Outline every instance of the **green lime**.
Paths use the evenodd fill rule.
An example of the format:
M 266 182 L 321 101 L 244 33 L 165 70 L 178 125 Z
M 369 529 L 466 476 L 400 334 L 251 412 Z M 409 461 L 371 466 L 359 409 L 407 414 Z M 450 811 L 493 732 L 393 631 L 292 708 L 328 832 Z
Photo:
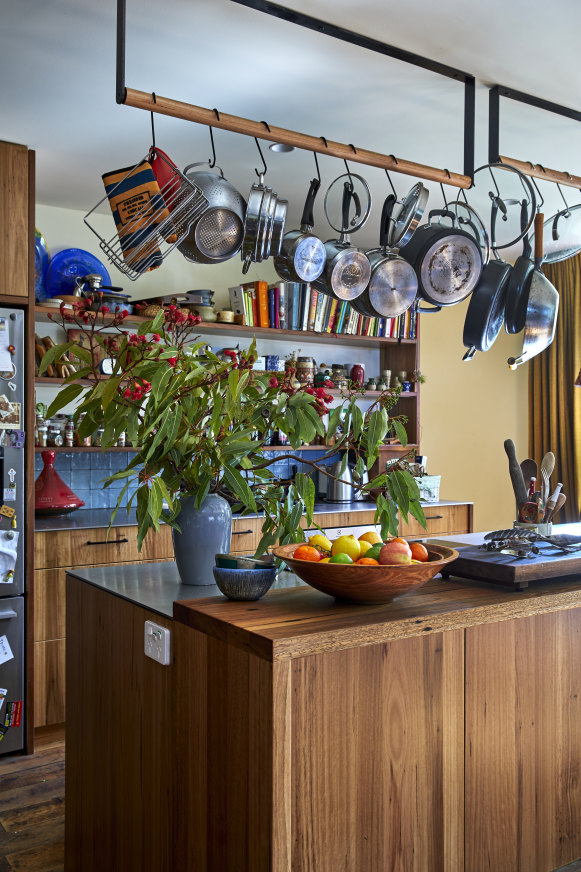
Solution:
M 329 563 L 342 564 L 353 564 L 353 559 L 347 554 L 342 552 L 331 556 L 329 562 Z
M 377 543 L 370 548 L 365 554 L 364 557 L 371 558 L 377 560 L 379 559 L 379 554 L 383 546 L 383 543 Z

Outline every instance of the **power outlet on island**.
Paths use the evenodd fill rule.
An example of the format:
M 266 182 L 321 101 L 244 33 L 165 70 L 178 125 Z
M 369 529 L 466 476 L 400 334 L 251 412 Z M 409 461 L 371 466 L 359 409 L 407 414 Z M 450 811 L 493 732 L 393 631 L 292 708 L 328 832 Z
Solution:
M 149 620 L 145 622 L 144 635 L 144 654 L 162 665 L 170 665 L 170 630 Z

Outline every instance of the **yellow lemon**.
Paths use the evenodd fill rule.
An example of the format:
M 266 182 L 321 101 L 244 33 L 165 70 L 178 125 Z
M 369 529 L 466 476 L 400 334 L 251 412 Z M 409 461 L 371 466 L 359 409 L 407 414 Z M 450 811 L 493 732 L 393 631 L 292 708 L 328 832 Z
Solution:
M 332 542 L 324 535 L 319 533 L 310 537 L 308 541 L 309 545 L 323 551 L 330 552 L 332 547 Z
M 366 552 L 373 547 L 371 543 L 367 540 L 363 540 L 359 539 L 360 551 L 360 557 L 361 557 L 365 556 Z
M 330 562 L 330 558 L 329 557 L 325 557 L 320 560 L 319 563 L 328 563 Z
M 331 552 L 332 556 L 342 553 L 343 554 L 347 554 L 355 562 L 360 556 L 361 550 L 359 541 L 351 534 L 338 537 L 334 542 L 333 540 Z
M 380 535 L 376 531 L 372 530 L 366 532 L 359 537 L 359 542 L 365 541 L 372 545 L 382 542 Z

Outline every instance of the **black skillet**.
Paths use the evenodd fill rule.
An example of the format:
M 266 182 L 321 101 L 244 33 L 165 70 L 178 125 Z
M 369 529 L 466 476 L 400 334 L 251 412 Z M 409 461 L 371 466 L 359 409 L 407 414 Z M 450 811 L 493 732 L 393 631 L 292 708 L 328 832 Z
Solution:
M 521 332 L 525 326 L 531 280 L 534 269 L 530 240 L 526 234 L 523 238 L 523 251 L 513 266 L 508 280 L 505 317 L 505 329 L 508 334 L 515 334 Z M 528 222 L 528 204 L 524 198 L 521 204 L 521 232 L 525 232 Z
M 463 334 L 463 343 L 468 349 L 462 360 L 471 360 L 477 351 L 485 352 L 493 345 L 504 322 L 507 289 L 511 266 L 499 258 L 495 248 L 496 236 L 496 220 L 498 209 L 497 203 L 493 201 L 491 213 L 491 246 L 495 256 L 483 269 L 481 277 L 470 298 L 465 320 Z

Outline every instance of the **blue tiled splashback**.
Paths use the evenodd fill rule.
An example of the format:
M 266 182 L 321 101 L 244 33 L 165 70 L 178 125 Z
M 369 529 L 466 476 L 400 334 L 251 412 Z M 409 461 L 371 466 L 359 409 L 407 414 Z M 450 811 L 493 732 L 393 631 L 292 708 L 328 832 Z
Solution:
M 94 452 L 72 451 L 56 453 L 54 468 L 61 478 L 85 504 L 85 508 L 97 508 L 114 509 L 119 495 L 125 481 L 118 481 L 104 489 L 103 482 L 106 477 L 125 468 L 135 454 L 130 451 L 103 452 Z M 305 463 L 299 464 L 285 456 L 285 452 L 265 452 L 265 459 L 278 458 L 272 468 L 276 475 L 282 478 L 289 478 L 296 472 L 309 472 L 311 468 Z M 312 461 L 318 461 L 325 455 L 325 450 L 304 452 L 299 449 L 295 453 Z M 40 453 L 35 453 L 35 478 L 39 475 L 43 467 L 43 463 Z M 325 464 L 333 463 L 335 456 L 325 460 Z

